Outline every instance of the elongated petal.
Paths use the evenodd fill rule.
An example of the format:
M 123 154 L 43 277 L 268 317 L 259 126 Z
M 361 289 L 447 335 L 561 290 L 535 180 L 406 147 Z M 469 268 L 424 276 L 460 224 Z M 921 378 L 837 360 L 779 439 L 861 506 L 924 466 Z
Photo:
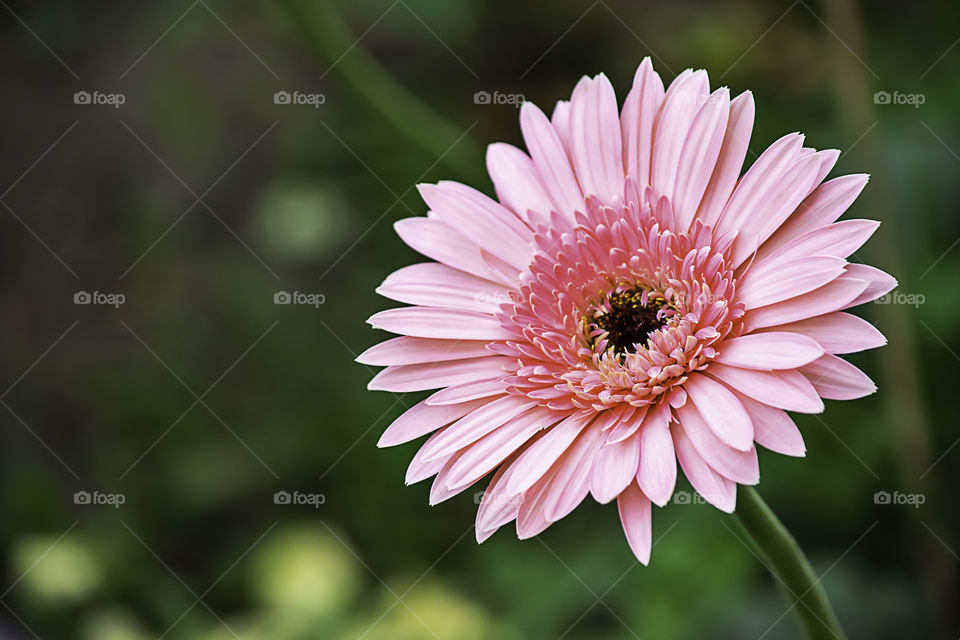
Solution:
M 577 85 L 573 93 L 570 104 L 571 153 L 576 172 L 585 195 L 594 195 L 606 203 L 611 203 L 622 197 L 625 177 L 622 160 L 622 140 L 616 98 L 613 88 L 606 76 L 601 74 L 593 78 L 583 78 Z
M 509 395 L 485 404 L 457 421 L 441 432 L 435 440 L 424 445 L 426 460 L 446 456 L 478 440 L 487 434 L 501 427 L 531 409 L 536 404 L 523 397 L 513 395 Z
M 489 379 L 472 381 L 459 384 L 455 384 L 437 392 L 427 399 L 427 403 L 431 405 L 441 405 L 456 404 L 482 398 L 487 398 L 504 393 L 505 385 L 499 377 Z
M 651 172 L 651 184 L 658 195 L 673 196 L 678 174 L 679 160 L 695 117 L 709 94 L 709 81 L 705 71 L 699 70 L 695 72 L 688 70 L 680 74 L 668 88 L 664 97 L 663 106 L 655 124 L 655 128 Z
M 504 220 L 515 215 L 492 200 L 476 192 L 468 196 L 457 191 L 468 188 L 462 185 L 458 188 L 452 187 L 450 183 L 441 183 L 436 185 L 422 184 L 418 186 L 421 196 L 431 209 L 434 217 L 453 228 L 468 238 L 479 248 L 499 258 L 519 271 L 526 268 L 534 251 L 526 238 Z
M 487 341 L 431 339 L 402 336 L 386 340 L 369 348 L 356 358 L 358 363 L 375 366 L 402 365 L 446 361 L 485 356 L 494 353 L 487 349 Z
M 503 377 L 506 373 L 503 365 L 510 359 L 492 355 L 490 356 L 452 361 L 390 366 L 378 373 L 368 384 L 368 389 L 398 392 L 409 392 L 440 388 L 450 385 L 464 384 L 476 380 L 486 380 Z
M 718 438 L 709 427 L 698 409 L 689 402 L 675 412 L 681 426 L 694 448 L 711 468 L 727 478 L 741 484 L 757 484 L 760 474 L 756 450 L 752 447 L 746 451 L 739 451 L 727 445 Z
M 618 497 L 618 510 L 625 535 L 631 549 L 638 561 L 645 565 L 649 563 L 652 544 L 651 503 L 635 483 L 631 483 Z
M 824 406 L 817 392 L 807 379 L 797 372 L 788 370 L 767 372 L 728 366 L 714 362 L 708 369 L 708 374 L 723 382 L 731 389 L 738 391 L 755 399 L 778 408 L 803 413 L 819 413 L 824 410 Z
M 510 301 L 510 289 L 498 284 L 443 264 L 435 263 L 420 263 L 401 268 L 387 277 L 377 290 L 380 295 L 400 302 L 417 305 L 469 310 L 494 314 L 499 312 L 501 305 Z
M 820 396 L 827 399 L 842 400 L 850 400 L 870 395 L 876 391 L 876 386 L 865 374 L 852 364 L 834 355 L 826 354 L 816 361 L 802 368 L 802 373 L 813 384 Z
M 844 278 L 854 279 L 868 282 L 867 286 L 861 294 L 843 308 L 847 308 L 870 302 L 890 292 L 898 285 L 897 280 L 890 275 L 872 266 L 861 264 L 850 264 Z
M 828 256 L 803 257 L 783 264 L 776 269 L 765 269 L 761 271 L 750 270 L 738 282 L 738 299 L 744 303 L 747 311 L 787 300 L 820 288 L 844 274 L 847 263 L 844 259 Z
M 677 458 L 684 473 L 696 491 L 708 502 L 724 512 L 731 513 L 735 510 L 736 496 L 736 484 L 712 469 L 708 463 L 699 455 L 683 429 L 674 429 L 673 434 Z
M 716 167 L 726 130 L 730 111 L 729 89 L 721 88 L 709 96 L 696 114 L 684 143 L 678 162 L 677 175 L 672 200 L 675 216 L 679 230 L 687 230 L 691 224 Z
M 550 426 L 559 419 L 556 413 L 544 407 L 536 407 L 490 433 L 466 448 L 455 462 L 445 480 L 448 488 L 454 491 L 460 491 L 480 479 L 505 460 L 539 431 Z
M 599 429 L 586 428 L 577 438 L 573 444 L 556 463 L 557 471 L 547 491 L 544 506 L 544 514 L 548 520 L 556 521 L 568 515 L 588 495 L 592 468 L 596 461 L 596 452 L 602 436 Z
M 764 250 L 771 253 L 790 242 L 812 231 L 825 227 L 834 222 L 846 211 L 859 195 L 868 182 L 868 176 L 864 174 L 855 174 L 836 178 L 820 185 L 810 193 L 785 222 L 764 244 Z
M 425 338 L 448 339 L 487 340 L 509 339 L 511 336 L 494 316 L 480 312 L 424 307 L 403 307 L 380 312 L 371 317 L 368 322 L 375 328 L 399 334 Z
M 643 60 L 635 75 L 633 86 L 625 100 L 621 115 L 621 126 L 623 139 L 624 161 L 627 176 L 642 189 L 650 184 L 650 170 L 653 142 L 653 127 L 656 116 L 660 109 L 665 92 L 663 84 L 658 74 L 654 71 L 649 56 Z
M 677 475 L 677 465 L 672 436 L 670 432 L 668 417 L 665 412 L 655 411 L 650 413 L 640 433 L 640 457 L 637 474 L 637 482 L 647 496 L 658 506 L 664 506 L 673 493 Z
M 484 263 L 478 247 L 466 237 L 439 220 L 427 217 L 413 217 L 397 221 L 394 225 L 396 232 L 406 244 L 423 255 L 470 274 L 512 286 L 515 280 L 507 279 L 494 272 Z
M 513 495 L 520 494 L 530 489 L 550 468 L 570 446 L 588 423 L 592 416 L 588 413 L 577 413 L 569 416 L 554 427 L 521 455 L 514 464 L 514 469 L 505 487 L 506 492 Z
M 849 307 L 866 289 L 868 285 L 866 281 L 849 277 L 845 274 L 816 290 L 776 303 L 753 310 L 745 317 L 744 330 L 748 332 L 761 328 L 772 327 L 821 315 Z
M 737 393 L 738 398 L 750 415 L 754 425 L 756 442 L 767 449 L 784 455 L 801 457 L 805 455 L 806 449 L 801 433 L 792 420 L 785 411 L 760 402 L 741 394 Z
M 459 419 L 486 403 L 482 401 L 467 402 L 461 404 L 438 407 L 429 406 L 425 400 L 409 409 L 392 423 L 385 431 L 378 442 L 378 447 L 386 447 L 404 443 L 435 431 Z
M 717 362 L 736 367 L 764 370 L 787 369 L 803 366 L 819 358 L 825 352 L 814 339 L 798 334 L 779 331 L 753 334 L 728 340 L 722 343 Z
M 551 197 L 558 212 L 572 218 L 573 211 L 581 211 L 585 208 L 583 195 L 563 144 L 554 127 L 539 108 L 528 102 L 522 105 L 520 112 L 520 119 L 524 140 L 529 153 L 534 162 L 546 190 Z
M 556 208 L 541 180 L 540 176 L 532 159 L 519 149 L 504 143 L 495 143 L 488 146 L 486 157 L 487 168 L 498 198 L 503 205 L 510 209 L 523 219 L 529 221 L 527 213 L 530 209 L 544 215 Z
M 590 482 L 591 495 L 600 503 L 610 502 L 634 480 L 638 471 L 640 448 L 640 439 L 638 435 L 615 443 L 605 443 L 600 446 L 593 467 Z
M 731 102 L 729 117 L 720 153 L 712 176 L 700 204 L 697 216 L 705 225 L 715 225 L 733 192 L 742 170 L 753 128 L 755 109 L 752 93 L 748 91 L 740 95 Z
M 684 387 L 690 398 L 715 434 L 724 442 L 738 450 L 745 451 L 749 450 L 753 441 L 753 427 L 748 415 L 734 395 L 727 387 L 704 375 L 691 375 Z
M 771 328 L 770 331 L 782 331 L 805 335 L 815 340 L 826 353 L 843 354 L 856 352 L 883 346 L 888 341 L 873 325 L 863 319 L 848 313 L 834 312 L 819 316 Z

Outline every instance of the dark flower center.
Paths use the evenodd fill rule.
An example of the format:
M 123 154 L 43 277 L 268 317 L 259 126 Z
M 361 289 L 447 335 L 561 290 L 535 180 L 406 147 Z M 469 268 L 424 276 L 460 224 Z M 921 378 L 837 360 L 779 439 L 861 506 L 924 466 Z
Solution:
M 612 348 L 618 353 L 626 353 L 635 351 L 635 345 L 646 343 L 649 335 L 665 325 L 667 318 L 658 312 L 667 304 L 661 296 L 639 289 L 629 289 L 609 293 L 593 312 L 592 322 L 598 330 L 606 333 L 607 349 Z M 595 331 L 595 340 L 603 335 Z

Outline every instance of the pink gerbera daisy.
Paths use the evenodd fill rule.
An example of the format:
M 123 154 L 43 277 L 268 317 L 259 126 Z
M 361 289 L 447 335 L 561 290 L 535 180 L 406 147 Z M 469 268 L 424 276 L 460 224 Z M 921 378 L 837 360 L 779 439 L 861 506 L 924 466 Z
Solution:
M 455 182 L 419 186 L 429 214 L 398 221 L 396 231 L 408 245 L 435 261 L 405 267 L 386 278 L 378 293 L 411 306 L 382 311 L 369 320 L 374 327 L 401 335 L 368 349 L 358 361 L 387 367 L 370 382 L 371 389 L 405 392 L 441 389 L 403 414 L 384 433 L 379 446 L 389 446 L 432 434 L 410 463 L 408 484 L 434 476 L 431 504 L 457 494 L 495 470 L 475 522 L 478 542 L 514 519 L 520 539 L 533 536 L 572 511 L 589 493 L 602 504 L 616 499 L 628 543 L 641 563 L 650 560 L 652 503 L 663 506 L 673 494 L 678 463 L 694 488 L 719 510 L 734 511 L 737 485 L 759 482 L 756 444 L 785 455 L 804 456 L 804 440 L 786 412 L 819 413 L 825 399 L 853 399 L 872 393 L 876 387 L 861 371 L 836 355 L 881 346 L 886 340 L 871 324 L 842 310 L 878 298 L 896 285 L 887 273 L 845 260 L 878 228 L 873 220 L 836 221 L 866 185 L 867 175 L 850 175 L 823 182 L 840 153 L 806 148 L 802 134 L 787 134 L 768 147 L 741 177 L 754 117 L 754 101 L 748 91 L 731 100 L 727 87 L 710 92 L 706 71 L 683 71 L 666 90 L 648 59 L 641 64 L 620 113 L 612 86 L 604 75 L 580 80 L 569 102 L 558 102 L 550 120 L 530 102 L 521 107 L 520 121 L 527 152 L 499 142 L 488 147 L 487 166 L 498 200 Z

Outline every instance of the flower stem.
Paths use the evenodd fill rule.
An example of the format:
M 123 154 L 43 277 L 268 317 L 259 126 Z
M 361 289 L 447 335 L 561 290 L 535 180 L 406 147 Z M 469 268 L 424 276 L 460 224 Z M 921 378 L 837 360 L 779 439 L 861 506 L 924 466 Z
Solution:
M 735 514 L 765 561 L 768 568 L 784 587 L 789 601 L 800 618 L 808 637 L 812 640 L 844 640 L 845 636 L 838 619 L 817 576 L 794 538 L 752 486 L 740 486 L 737 507 Z

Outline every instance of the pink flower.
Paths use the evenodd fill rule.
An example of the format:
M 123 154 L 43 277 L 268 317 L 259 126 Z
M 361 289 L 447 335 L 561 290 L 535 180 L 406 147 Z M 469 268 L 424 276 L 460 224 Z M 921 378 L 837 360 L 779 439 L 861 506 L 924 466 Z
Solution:
M 754 102 L 748 91 L 731 100 L 727 87 L 710 93 L 707 72 L 686 70 L 666 90 L 647 58 L 641 65 L 619 114 L 613 88 L 604 75 L 580 80 L 569 102 L 559 102 L 549 120 L 534 104 L 524 104 L 519 115 L 527 153 L 501 142 L 488 147 L 487 165 L 499 202 L 454 181 L 419 187 L 429 214 L 397 222 L 396 231 L 408 245 L 433 260 L 404 268 L 388 276 L 377 292 L 409 306 L 376 313 L 370 324 L 399 335 L 366 351 L 358 361 L 387 367 L 370 382 L 370 389 L 404 392 L 441 389 L 403 414 L 384 433 L 379 446 L 391 446 L 430 434 L 406 473 L 409 484 L 435 475 L 430 503 L 442 502 L 496 471 L 481 500 L 476 525 L 478 542 L 514 519 L 520 539 L 534 536 L 573 510 L 589 493 L 602 504 L 616 499 L 627 540 L 640 562 L 648 563 L 651 543 L 651 502 L 663 507 L 673 495 L 678 463 L 694 488 L 719 510 L 734 511 L 737 485 L 759 482 L 756 444 L 785 455 L 804 456 L 804 440 L 786 412 L 820 413 L 824 399 L 854 399 L 873 393 L 875 386 L 861 371 L 836 355 L 882 346 L 886 340 L 871 324 L 843 310 L 877 298 L 896 286 L 892 277 L 874 268 L 845 260 L 875 232 L 877 221 L 837 220 L 866 185 L 867 175 L 849 175 L 823 182 L 840 153 L 805 148 L 802 134 L 787 134 L 768 147 L 741 177 L 754 117 Z

